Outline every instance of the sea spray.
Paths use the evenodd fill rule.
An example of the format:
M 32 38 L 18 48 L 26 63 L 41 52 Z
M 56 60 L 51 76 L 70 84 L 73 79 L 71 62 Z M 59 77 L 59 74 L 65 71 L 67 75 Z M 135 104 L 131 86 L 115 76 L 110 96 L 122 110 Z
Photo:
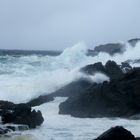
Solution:
M 80 43 L 70 48 L 66 48 L 59 56 L 36 55 L 22 56 L 24 55 L 18 56 L 14 56 L 10 55 L 0 56 L 1 61 L 0 62 L 0 88 L 1 100 L 8 100 L 17 103 L 30 101 L 29 100 L 43 94 L 48 94 L 75 80 L 76 80 L 85 76 L 86 75 L 79 74 L 79 69 L 84 66 L 88 64 L 92 64 L 98 62 L 106 63 L 109 60 L 113 60 L 117 62 L 119 64 L 122 62 L 132 59 L 132 60 L 137 59 L 139 59 L 140 45 L 139 41 L 135 47 L 130 46 L 130 44 L 126 43 L 125 46 L 125 50 L 123 54 L 117 54 L 113 56 L 108 55 L 110 54 L 104 53 L 100 53 L 96 56 L 87 56 L 87 47 L 84 43 Z M 132 62 L 131 65 L 135 66 L 139 66 L 139 63 L 133 64 Z
M 82 78 L 86 78 L 92 82 L 99 82 L 108 81 L 109 79 L 108 77 L 100 73 L 94 73 L 90 76 L 79 72 L 80 68 L 88 64 L 92 64 L 97 62 L 101 62 L 104 64 L 109 60 L 115 60 L 119 64 L 122 62 L 132 59 L 132 60 L 139 59 L 140 43 L 137 43 L 135 47 L 130 46 L 130 44 L 125 43 L 125 50 L 123 54 L 118 54 L 111 56 L 106 53 L 100 53 L 96 56 L 87 56 L 87 46 L 83 43 L 74 46 L 66 49 L 63 53 L 58 56 L 38 55 L 21 55 L 17 56 L 11 55 L 0 56 L 0 89 L 1 100 L 6 100 L 18 103 L 24 102 L 28 101 L 33 98 L 43 94 L 48 94 L 75 80 Z M 133 121 L 116 118 L 114 120 L 107 118 L 99 119 L 101 118 L 93 119 L 83 119 L 73 118 L 69 116 L 63 116 L 58 114 L 59 109 L 58 108 L 59 104 L 65 100 L 64 98 L 56 98 L 54 101 L 40 106 L 35 109 L 40 109 L 42 113 L 45 120 L 44 124 L 40 127 L 34 130 L 27 131 L 21 133 L 26 136 L 17 137 L 20 139 L 32 139 L 25 134 L 31 134 L 34 138 L 34 140 L 46 140 L 46 138 L 49 140 L 53 139 L 56 140 L 79 140 L 77 139 L 86 140 L 90 140 L 96 137 L 104 131 L 110 127 L 114 125 L 122 125 L 130 130 L 137 136 L 139 136 L 139 121 Z M 135 66 L 132 61 L 131 65 Z M 137 67 L 139 64 L 137 62 Z

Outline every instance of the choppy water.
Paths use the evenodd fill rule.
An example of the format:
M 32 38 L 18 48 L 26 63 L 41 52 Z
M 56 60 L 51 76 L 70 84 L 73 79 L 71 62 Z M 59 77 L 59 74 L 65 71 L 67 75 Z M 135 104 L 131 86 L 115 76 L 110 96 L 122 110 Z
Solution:
M 123 55 L 118 54 L 113 57 L 105 53 L 101 53 L 97 56 L 92 57 L 86 55 L 87 51 L 85 44 L 81 43 L 65 50 L 62 54 L 55 56 L 35 54 L 25 55 L 26 54 L 14 55 L 10 54 L 0 55 L 0 100 L 5 100 L 12 101 L 16 103 L 25 102 L 33 98 L 43 94 L 48 94 L 71 82 L 72 81 L 82 77 L 90 78 L 93 82 L 106 80 L 107 77 L 100 75 L 94 75 L 90 77 L 86 76 L 79 72 L 79 68 L 86 65 L 101 61 L 103 64 L 108 60 L 114 60 L 119 64 L 124 61 L 131 59 L 132 60 L 139 59 L 140 47 L 140 43 L 137 43 L 135 48 L 133 48 L 126 43 L 126 50 Z M 36 108 L 41 110 L 43 114 L 45 120 L 42 126 L 34 130 L 26 131 L 21 133 L 21 136 L 14 138 L 6 138 L 12 140 L 12 139 L 19 140 L 25 139 L 42 140 L 90 140 L 101 134 L 104 131 L 112 126 L 118 125 L 122 125 L 132 131 L 136 136 L 140 136 L 139 133 L 140 128 L 139 126 L 140 120 L 132 121 L 118 118 L 112 119 L 107 118 L 85 119 L 79 119 L 64 115 L 58 115 L 58 107 L 59 103 L 66 99 L 62 98 L 56 98 L 56 100 L 52 102 L 44 104 Z M 140 63 L 131 63 L 131 65 L 136 66 L 140 66 Z

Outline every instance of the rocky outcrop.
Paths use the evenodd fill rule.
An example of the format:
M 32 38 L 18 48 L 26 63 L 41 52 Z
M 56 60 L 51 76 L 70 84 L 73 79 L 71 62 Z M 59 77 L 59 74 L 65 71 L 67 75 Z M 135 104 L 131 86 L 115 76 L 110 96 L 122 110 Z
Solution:
M 94 56 L 99 54 L 100 53 L 107 53 L 111 55 L 113 55 L 119 53 L 123 53 L 125 50 L 125 43 L 109 43 L 107 44 L 106 44 L 95 46 L 94 50 L 88 50 L 88 54 L 86 55 Z M 136 47 L 135 46 L 139 41 L 140 43 L 140 38 L 133 38 L 135 39 L 131 39 L 126 42 L 127 43 L 131 45 L 132 47 Z
M 115 61 L 109 61 L 111 60 L 107 61 L 108 62 L 104 65 L 100 62 L 85 66 L 85 67 L 81 69 L 81 72 L 85 72 L 84 73 L 92 75 L 93 74 L 97 72 L 99 72 L 103 73 L 109 77 L 110 77 L 111 80 L 116 79 L 117 79 L 123 76 L 124 74 L 123 70 L 124 68 L 128 70 L 131 70 L 131 66 L 130 65 L 126 63 L 122 63 L 122 64 L 121 66 L 117 65 Z
M 91 85 L 93 84 L 89 81 L 85 79 L 80 79 L 77 81 L 71 82 L 71 83 L 65 86 L 51 94 L 53 97 L 68 97 L 80 95 L 78 94 L 81 92 Z
M 108 43 L 110 44 L 100 45 L 95 47 L 94 52 L 98 53 L 101 52 L 109 53 L 110 55 L 114 55 L 116 53 L 122 53 L 123 51 L 123 46 L 124 48 L 123 44 L 117 43 Z
M 136 138 L 132 133 L 121 126 L 118 126 L 114 127 L 108 130 L 99 136 L 98 138 L 94 139 L 95 140 L 139 140 L 139 138 Z
M 3 124 L 11 123 L 14 124 L 19 124 L 28 125 L 29 128 L 35 128 L 35 127 L 40 125 L 42 124 L 44 120 L 42 115 L 40 111 L 38 111 L 32 110 L 30 106 L 26 104 L 15 104 L 11 102 L 4 101 L 0 101 L 0 106 L 2 121 Z
M 132 39 L 128 40 L 128 42 L 130 45 L 134 47 L 139 41 L 140 43 L 140 38 L 134 38 L 136 39 Z
M 60 109 L 59 113 L 62 114 L 69 114 L 75 117 L 125 117 L 129 117 L 137 114 L 140 113 L 140 68 L 135 68 L 126 73 L 123 73 L 115 63 L 111 61 L 110 61 L 104 66 L 102 66 L 101 63 L 96 64 L 85 69 L 83 70 L 89 73 L 95 69 L 95 65 L 97 65 L 100 70 L 105 72 L 112 80 L 109 82 L 104 82 L 100 84 L 94 84 L 89 86 L 85 89 L 82 90 L 77 96 L 73 96 L 69 98 L 63 103 L 61 103 L 59 107 Z
M 27 105 L 31 107 L 38 106 L 44 103 L 49 102 L 54 100 L 54 97 L 51 95 L 42 95 L 38 97 L 33 99 L 26 103 Z

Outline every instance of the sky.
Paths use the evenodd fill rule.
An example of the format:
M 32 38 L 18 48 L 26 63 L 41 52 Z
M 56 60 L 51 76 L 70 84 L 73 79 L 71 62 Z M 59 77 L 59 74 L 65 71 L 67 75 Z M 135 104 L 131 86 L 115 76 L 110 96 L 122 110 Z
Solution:
M 110 42 L 120 42 L 125 41 L 132 38 L 136 38 L 140 37 L 140 0 L 0 0 L 0 49 L 13 49 L 50 50 L 63 50 L 64 48 L 72 46 L 82 41 L 86 43 L 89 48 L 93 48 L 95 46 L 100 44 L 104 44 Z

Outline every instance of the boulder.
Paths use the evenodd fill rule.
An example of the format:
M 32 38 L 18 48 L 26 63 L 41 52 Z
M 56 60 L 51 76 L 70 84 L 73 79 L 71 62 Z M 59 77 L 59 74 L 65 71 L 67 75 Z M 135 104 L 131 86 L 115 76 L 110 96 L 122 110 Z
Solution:
M 42 115 L 40 111 L 31 110 L 31 107 L 26 104 L 19 104 L 15 105 L 15 108 L 9 111 L 5 112 L 6 113 L 2 115 L 2 123 L 4 124 L 8 123 L 19 124 L 28 125 L 30 129 L 31 128 L 35 128 L 35 127 L 40 125 L 42 124 L 44 120 Z
M 121 126 L 118 126 L 111 128 L 99 136 L 98 138 L 94 139 L 95 140 L 137 140 L 133 134 L 132 133 Z

